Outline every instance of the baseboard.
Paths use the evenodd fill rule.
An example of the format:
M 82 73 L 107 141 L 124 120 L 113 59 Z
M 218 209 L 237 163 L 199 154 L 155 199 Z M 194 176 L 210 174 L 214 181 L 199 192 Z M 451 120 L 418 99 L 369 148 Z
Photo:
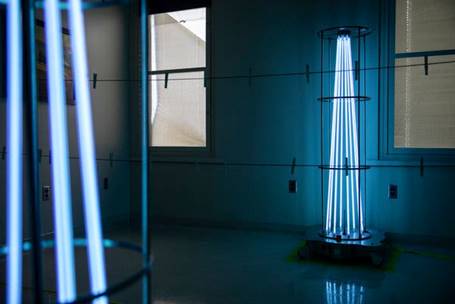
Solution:
M 152 219 L 153 225 L 169 225 L 184 226 L 206 228 L 222 229 L 241 230 L 258 231 L 282 233 L 302 234 L 303 235 L 308 226 L 273 223 L 252 222 L 246 221 L 217 221 L 202 219 L 182 218 L 178 218 L 157 216 Z
M 427 246 L 447 248 L 455 248 L 455 238 L 453 237 L 446 236 L 424 235 L 408 234 L 394 233 L 386 232 L 386 238 L 392 243 L 405 244 Z

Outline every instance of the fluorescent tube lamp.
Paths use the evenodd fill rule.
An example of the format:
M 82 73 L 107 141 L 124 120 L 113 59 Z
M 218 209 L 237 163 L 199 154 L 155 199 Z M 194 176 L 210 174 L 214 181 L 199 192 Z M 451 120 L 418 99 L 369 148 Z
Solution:
M 45 0 L 44 12 L 46 23 L 45 29 L 46 37 L 46 48 L 48 87 L 50 130 L 51 134 L 53 195 L 55 235 L 56 243 L 57 293 L 59 303 L 73 301 L 76 296 L 74 263 L 73 240 L 70 184 L 69 165 L 66 112 L 64 84 L 62 44 L 60 13 L 57 0 Z
M 7 166 L 6 198 L 7 206 L 7 244 L 8 248 L 7 263 L 7 303 L 12 304 L 21 303 L 22 279 L 22 178 L 22 114 L 23 110 L 22 85 L 22 44 L 20 2 L 19 0 L 10 0 L 7 4 L 7 61 L 8 63 L 7 72 L 7 142 L 8 152 L 6 156 Z
M 359 171 L 359 154 L 357 121 L 355 103 L 356 105 L 352 65 L 351 40 L 349 31 L 340 31 L 337 38 L 335 74 L 333 104 L 331 116 L 330 162 L 325 228 L 325 235 L 329 237 L 348 239 L 361 239 L 364 231 L 364 220 L 362 196 L 359 183 L 360 176 Z
M 52 154 L 52 172 L 55 237 L 57 297 L 58 303 L 68 303 L 77 299 L 75 274 L 69 160 L 66 113 L 66 108 L 63 49 L 59 4 L 59 0 L 45 0 L 44 6 L 47 71 L 47 89 L 49 101 L 50 142 Z M 69 18 L 71 30 L 72 65 L 75 88 L 77 120 L 83 196 L 84 200 L 84 210 L 91 292 L 93 297 L 106 291 L 105 262 L 95 153 L 85 36 L 83 13 L 81 0 L 69 0 Z M 21 303 L 22 281 L 22 129 L 22 78 L 21 9 L 19 0 L 9 0 L 7 4 L 7 56 L 8 60 L 7 77 L 7 142 L 8 146 L 7 163 L 7 304 Z M 92 301 L 97 304 L 108 304 L 108 296 L 101 296 Z
M 72 58 L 73 76 L 75 83 L 76 106 L 78 131 L 81 175 L 84 201 L 84 209 L 88 256 L 90 275 L 91 290 L 94 295 L 105 291 L 106 287 L 105 265 L 101 219 L 99 207 L 99 197 L 94 144 L 91 107 L 89 87 L 84 23 L 82 9 L 80 0 L 70 0 L 69 5 L 69 16 L 71 32 L 71 46 L 73 51 Z M 103 304 L 107 303 L 107 297 L 99 297 L 92 303 Z

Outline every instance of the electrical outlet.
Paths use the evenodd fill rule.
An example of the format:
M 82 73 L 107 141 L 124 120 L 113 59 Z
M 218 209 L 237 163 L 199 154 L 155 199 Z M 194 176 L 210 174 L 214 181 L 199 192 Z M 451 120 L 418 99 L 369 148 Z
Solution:
M 106 191 L 107 190 L 109 186 L 109 182 L 107 177 L 106 176 L 103 180 L 103 187 Z
M 289 180 L 289 186 L 288 184 L 289 188 L 288 186 L 289 190 L 289 193 L 296 193 L 297 191 L 297 181 L 295 180 Z
M 48 186 L 42 186 L 42 199 L 43 203 L 45 201 L 49 201 L 50 199 L 51 191 L 51 187 L 47 185 Z
M 389 184 L 388 193 L 388 198 L 391 199 L 397 199 L 398 197 L 398 186 L 393 184 Z

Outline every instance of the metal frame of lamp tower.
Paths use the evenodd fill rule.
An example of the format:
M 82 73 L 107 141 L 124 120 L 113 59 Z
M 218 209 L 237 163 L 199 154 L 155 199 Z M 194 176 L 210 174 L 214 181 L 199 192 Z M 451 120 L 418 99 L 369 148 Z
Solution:
M 43 279 L 42 256 L 49 249 L 56 248 L 58 276 L 57 303 L 106 303 L 109 295 L 127 288 L 138 280 L 142 280 L 142 303 L 151 303 L 150 278 L 151 267 L 150 246 L 150 218 L 148 176 L 149 172 L 148 141 L 149 137 L 148 118 L 149 109 L 148 96 L 148 43 L 147 0 L 138 0 L 139 14 L 139 74 L 141 113 L 141 222 L 142 246 L 102 238 L 98 200 L 97 177 L 88 79 L 83 16 L 83 10 L 118 5 L 129 5 L 134 2 L 127 0 L 85 2 L 78 0 L 61 1 L 55 0 L 3 0 L 0 5 L 6 5 L 7 25 L 7 149 L 7 245 L 0 247 L 0 256 L 7 256 L 7 279 L 6 302 L 13 304 L 22 302 L 22 253 L 32 251 L 33 287 L 34 303 L 43 303 Z M 52 167 L 53 183 L 55 187 L 54 205 L 56 232 L 56 240 L 43 240 L 40 236 L 38 122 L 35 26 L 35 9 L 44 9 L 46 25 L 47 57 L 52 59 L 48 64 L 48 85 L 53 154 L 53 162 L 60 165 Z M 60 17 L 60 10 L 68 10 L 72 44 L 73 76 L 75 85 L 77 116 L 81 162 L 85 220 L 88 237 L 82 239 L 72 238 L 71 217 L 68 162 L 64 89 Z M 142 267 L 121 281 L 108 285 L 105 281 L 104 248 L 122 248 L 142 255 Z M 22 152 L 23 144 L 22 131 L 23 111 L 26 119 L 27 160 L 30 216 L 31 241 L 22 241 L 22 192 L 25 187 L 22 183 Z M 84 295 L 76 295 L 73 253 L 74 247 L 84 247 L 88 249 L 91 292 Z
M 367 239 L 371 236 L 366 226 L 365 214 L 366 204 L 366 176 L 365 171 L 369 168 L 366 164 L 366 108 L 365 103 L 370 99 L 366 94 L 366 72 L 365 68 L 366 48 L 366 37 L 370 32 L 368 28 L 361 26 L 344 26 L 325 29 L 319 32 L 321 47 L 321 85 L 319 98 L 321 115 L 321 164 L 322 220 L 320 236 L 324 238 L 340 241 L 358 241 Z

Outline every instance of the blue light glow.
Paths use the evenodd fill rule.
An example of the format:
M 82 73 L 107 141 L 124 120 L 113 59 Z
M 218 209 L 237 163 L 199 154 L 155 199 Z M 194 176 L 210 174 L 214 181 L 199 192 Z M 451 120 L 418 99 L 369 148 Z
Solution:
M 355 105 L 355 99 L 348 96 L 355 96 L 352 66 L 351 40 L 348 35 L 340 35 L 337 40 L 334 88 L 334 94 L 331 124 L 330 153 L 330 167 L 329 174 L 325 229 L 326 234 L 333 237 L 338 235 L 348 238 L 358 238 L 364 230 L 363 217 L 363 205 L 359 185 L 359 170 L 344 171 L 339 169 L 357 168 L 359 164 L 358 132 Z
M 57 280 L 58 302 L 64 302 L 73 301 L 76 295 L 75 280 L 74 262 L 72 221 L 69 166 L 68 161 L 69 157 L 68 150 L 67 128 L 64 84 L 62 44 L 60 15 L 57 0 L 46 0 L 44 10 L 46 24 L 45 28 L 46 38 L 46 57 L 52 60 L 47 60 L 47 67 L 50 129 L 51 134 L 53 195 L 56 248 Z
M 334 170 L 329 170 L 328 196 L 328 200 L 326 222 L 326 231 L 330 231 L 332 227 L 332 222 L 331 224 L 332 217 L 333 199 L 333 188 Z M 331 134 L 330 157 L 330 166 L 333 166 L 335 162 L 335 139 L 337 120 L 337 112 L 338 114 L 337 108 L 338 104 L 335 99 L 333 107 L 334 108 L 332 112 L 332 123 Z M 335 78 L 335 92 L 338 92 L 339 88 L 338 76 L 336 73 Z M 336 59 L 336 70 L 338 70 L 340 61 Z M 337 57 L 338 59 L 339 49 L 341 46 L 337 43 Z
M 85 32 L 82 9 L 80 0 L 71 0 L 69 4 L 69 14 L 71 33 L 71 45 L 73 53 L 72 57 L 73 77 L 75 84 L 76 106 L 79 143 L 79 152 L 81 159 L 81 172 L 84 203 L 85 224 L 88 243 L 87 247 L 89 264 L 91 289 L 92 293 L 97 294 L 105 291 L 106 287 L 105 266 L 104 250 L 102 242 L 103 237 L 100 212 L 99 207 L 99 198 L 93 130 L 88 75 L 88 70 L 86 50 Z M 101 304 L 107 303 L 108 297 L 102 297 L 95 300 L 94 303 Z
M 7 244 L 8 248 L 7 263 L 7 303 L 12 304 L 21 303 L 22 275 L 22 162 L 22 114 L 23 110 L 22 85 L 22 44 L 20 2 L 19 0 L 10 0 L 7 5 L 7 61 L 8 63 L 7 72 L 7 142 L 8 152 L 6 156 L 7 166 L 6 198 L 7 206 Z

